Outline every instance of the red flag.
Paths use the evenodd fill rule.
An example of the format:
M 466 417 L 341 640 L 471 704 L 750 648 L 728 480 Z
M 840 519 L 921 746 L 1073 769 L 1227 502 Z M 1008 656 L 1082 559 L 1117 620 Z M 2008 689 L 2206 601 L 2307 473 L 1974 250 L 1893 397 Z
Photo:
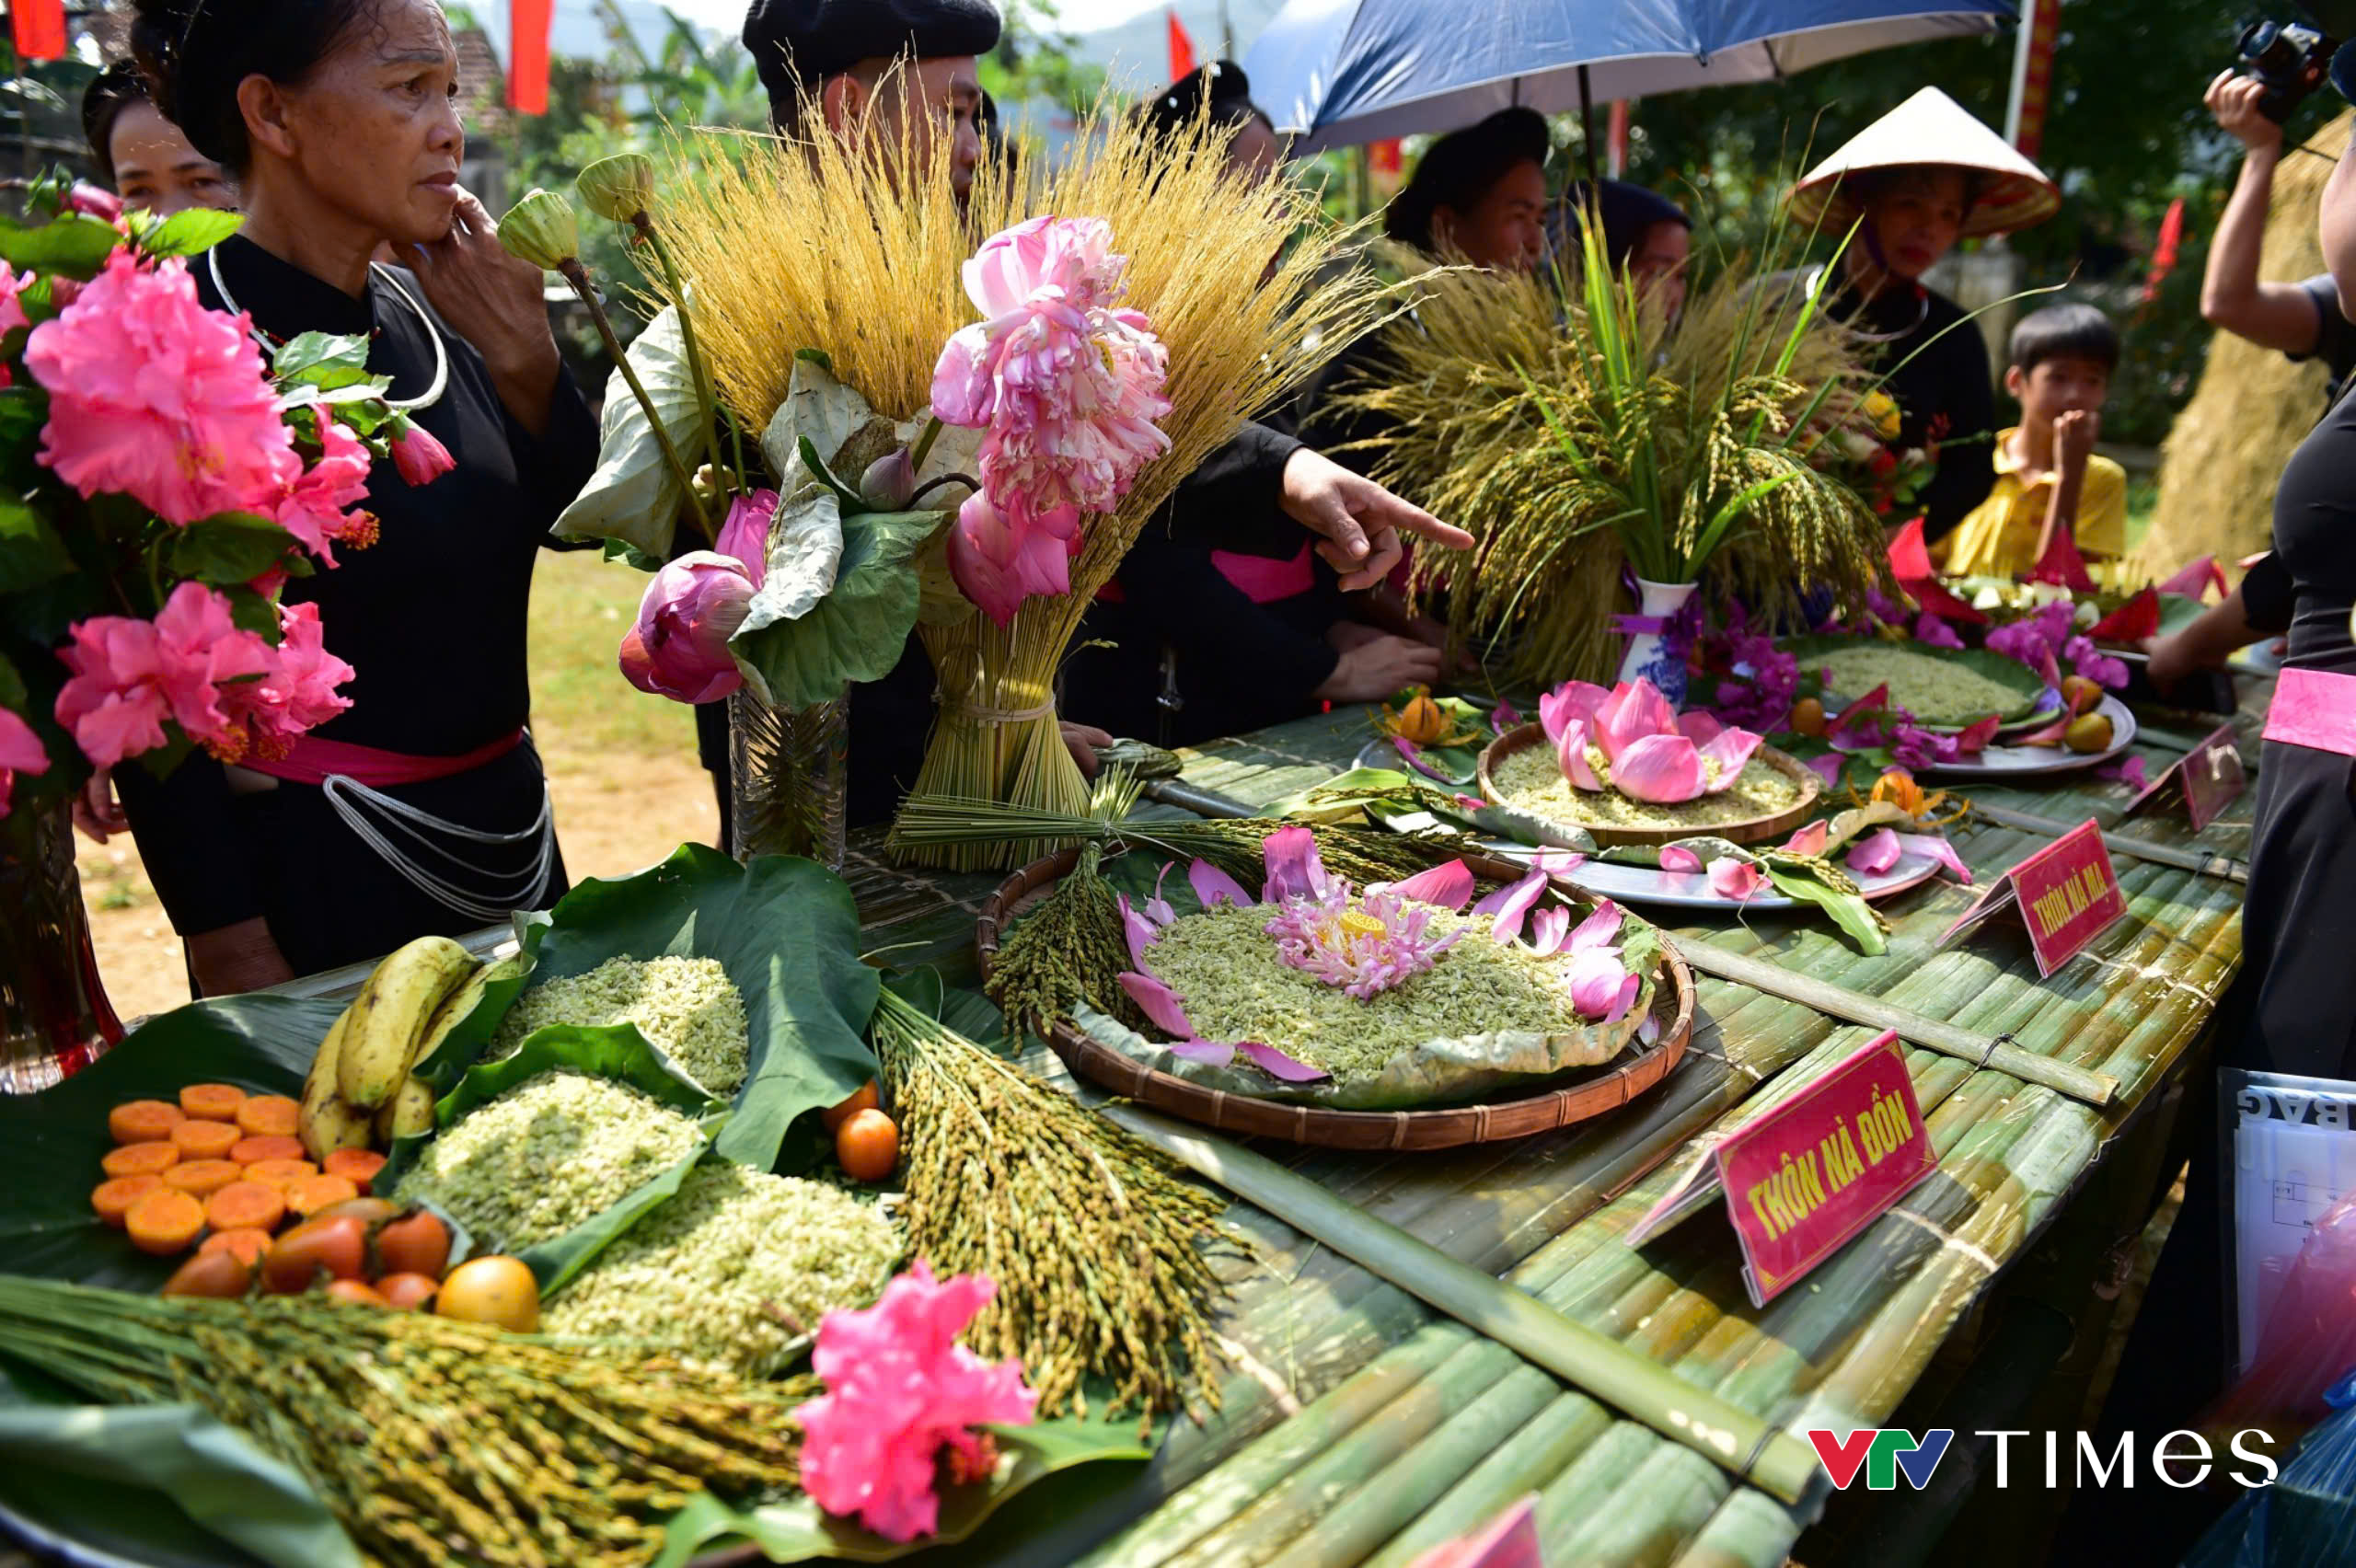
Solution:
M 1403 144 L 1399 138 L 1388 138 L 1368 144 L 1369 167 L 1375 173 L 1392 176 L 1400 174 L 1403 169 Z
M 2035 160 L 2040 149 L 2049 111 L 2054 52 L 2058 40 L 2061 0 L 2034 0 L 2033 11 L 2025 11 L 2017 26 L 2028 29 L 2027 50 L 2020 93 L 2020 116 L 2015 146 L 2026 156 Z
M 9 0 L 15 52 L 24 61 L 57 60 L 64 57 L 67 44 L 67 29 L 63 0 Z
M 2152 303 L 2177 260 L 2184 233 L 2186 212 L 2184 197 L 2173 201 L 2165 214 L 2156 237 L 2142 303 Z
M 509 105 L 515 112 L 537 115 L 547 112 L 553 0 L 511 0 Z
M 1171 81 L 1174 83 L 1193 74 L 1196 68 L 1196 61 L 1191 38 L 1181 22 L 1173 7 L 1165 7 Z

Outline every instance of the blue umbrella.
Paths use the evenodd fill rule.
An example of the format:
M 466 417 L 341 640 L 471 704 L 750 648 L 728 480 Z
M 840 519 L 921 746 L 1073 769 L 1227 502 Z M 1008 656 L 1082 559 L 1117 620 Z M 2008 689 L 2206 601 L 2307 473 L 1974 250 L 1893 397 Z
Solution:
M 1993 32 L 2016 15 L 2006 0 L 1291 0 L 1259 36 L 1244 61 L 1255 98 L 1303 152 L 1403 135 L 1452 130 L 1517 103 L 1548 113 L 1699 86 L 1773 80 L 1848 55 L 1923 40 Z

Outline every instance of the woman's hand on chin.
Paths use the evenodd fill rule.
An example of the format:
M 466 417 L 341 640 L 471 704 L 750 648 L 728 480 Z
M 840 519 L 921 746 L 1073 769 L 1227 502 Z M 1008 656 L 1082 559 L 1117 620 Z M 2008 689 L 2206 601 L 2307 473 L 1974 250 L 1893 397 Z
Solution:
M 413 265 L 433 307 L 451 329 L 481 354 L 505 406 L 519 423 L 536 435 L 544 428 L 560 363 L 548 318 L 540 269 L 510 254 L 499 243 L 496 223 L 471 193 L 461 190 L 449 236 L 434 243 L 411 248 Z

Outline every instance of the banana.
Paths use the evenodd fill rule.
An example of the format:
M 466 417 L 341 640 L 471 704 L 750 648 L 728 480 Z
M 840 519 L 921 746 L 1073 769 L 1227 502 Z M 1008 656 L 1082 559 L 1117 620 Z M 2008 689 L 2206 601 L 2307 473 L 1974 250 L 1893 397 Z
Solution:
M 388 1148 L 396 1138 L 431 1132 L 434 1124 L 435 1096 L 429 1081 L 413 1076 L 406 1079 L 399 1090 L 375 1113 L 374 1129 L 378 1147 Z
M 315 1161 L 335 1145 L 315 1138 L 315 1131 L 329 1103 L 336 1098 L 338 1064 L 341 1042 L 350 1018 L 349 1008 L 329 1028 L 308 1070 L 302 1093 L 298 1126 L 301 1140 Z
M 489 985 L 512 973 L 513 959 L 504 963 L 480 965 L 466 981 L 445 997 L 431 1014 L 409 1066 L 427 1058 L 438 1048 L 452 1030 L 474 1009 Z
M 477 963 L 462 945 L 447 938 L 432 936 L 415 940 L 387 956 L 365 981 L 352 1004 L 336 1066 L 337 1095 L 355 1111 L 371 1112 L 385 1103 L 403 1083 L 433 1010 L 476 972 Z
M 301 1117 L 299 1129 L 304 1146 L 314 1160 L 323 1160 L 328 1154 L 339 1149 L 364 1149 L 370 1147 L 372 1127 L 369 1113 L 352 1107 L 332 1092 L 315 1109 L 306 1107 Z

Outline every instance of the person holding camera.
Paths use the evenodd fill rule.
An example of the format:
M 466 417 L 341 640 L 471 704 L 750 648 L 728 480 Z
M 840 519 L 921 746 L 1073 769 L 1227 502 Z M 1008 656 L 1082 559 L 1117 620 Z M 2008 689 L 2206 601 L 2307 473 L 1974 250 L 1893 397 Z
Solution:
M 2228 70 L 2212 82 L 2204 99 L 2215 122 L 2246 148 L 2240 174 L 2212 243 L 2200 298 L 2201 315 L 2212 326 L 2298 361 L 2320 360 L 2329 372 L 2329 397 L 2334 398 L 2356 363 L 2356 329 L 2342 312 L 2331 276 L 2327 271 L 2296 282 L 2259 280 L 2258 274 L 2275 170 L 2284 152 L 2284 126 L 2267 110 L 2288 111 L 2279 86 L 2265 78 Z

